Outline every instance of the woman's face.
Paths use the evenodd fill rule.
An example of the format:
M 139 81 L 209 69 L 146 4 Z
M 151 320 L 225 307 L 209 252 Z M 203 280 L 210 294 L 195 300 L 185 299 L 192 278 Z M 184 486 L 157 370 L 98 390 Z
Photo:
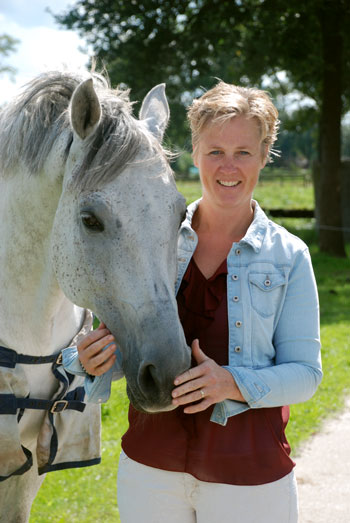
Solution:
M 253 191 L 257 183 L 260 170 L 266 165 L 267 147 L 262 145 L 259 128 L 256 120 L 247 118 L 243 116 L 237 116 L 223 123 L 213 124 L 208 124 L 200 134 L 199 141 L 193 155 L 195 166 L 199 168 L 203 194 L 203 201 L 216 206 L 224 207 L 250 208 Z

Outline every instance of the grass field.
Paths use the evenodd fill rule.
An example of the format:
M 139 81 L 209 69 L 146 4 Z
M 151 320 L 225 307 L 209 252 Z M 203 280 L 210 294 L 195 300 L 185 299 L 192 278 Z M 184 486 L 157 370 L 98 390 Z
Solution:
M 289 179 L 285 180 L 278 177 L 278 171 L 276 171 L 276 179 L 274 182 L 271 178 L 275 171 L 269 170 L 269 178 L 266 182 L 262 177 L 262 181 L 257 186 L 254 193 L 254 198 L 258 200 L 261 206 L 265 209 L 281 208 L 288 209 L 302 208 L 309 209 L 314 209 L 314 198 L 313 187 L 311 183 L 305 184 L 303 180 L 297 177 L 295 181 Z M 188 203 L 192 202 L 200 197 L 201 193 L 200 185 L 199 181 L 189 180 L 181 180 L 180 178 L 177 182 L 178 189 L 185 195 Z
M 303 441 L 319 429 L 324 420 L 342 407 L 345 395 L 349 393 L 350 353 L 349 321 L 350 315 L 350 260 L 338 259 L 320 254 L 317 248 L 313 220 L 281 219 L 277 221 L 304 239 L 310 246 L 320 296 L 321 318 L 321 331 L 324 377 L 322 383 L 314 397 L 306 403 L 292 406 L 290 422 L 288 426 L 288 437 L 295 454 Z M 127 401 L 125 393 L 125 380 L 113 384 L 113 391 L 111 400 L 103 406 L 102 464 L 91 468 L 55 472 L 48 474 L 33 506 L 30 523 L 54 523 L 118 523 L 119 519 L 116 497 L 116 476 L 121 437 L 127 427 Z M 297 181 L 265 182 L 256 190 L 255 197 L 265 209 L 281 207 L 288 208 L 313 208 L 313 193 L 311 185 L 305 186 Z M 189 202 L 200 196 L 199 183 L 178 181 L 178 186 Z

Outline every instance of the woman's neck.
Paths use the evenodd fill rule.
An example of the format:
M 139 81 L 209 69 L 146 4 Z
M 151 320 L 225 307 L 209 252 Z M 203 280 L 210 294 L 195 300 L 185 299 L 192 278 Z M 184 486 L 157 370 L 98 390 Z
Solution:
M 229 209 L 218 208 L 203 200 L 202 199 L 197 210 L 193 217 L 192 227 L 197 233 L 212 234 L 218 234 L 230 238 L 232 242 L 236 242 L 242 239 L 245 235 L 249 227 L 253 220 L 254 214 L 254 209 L 253 202 L 249 202 L 249 204 L 244 207 Z

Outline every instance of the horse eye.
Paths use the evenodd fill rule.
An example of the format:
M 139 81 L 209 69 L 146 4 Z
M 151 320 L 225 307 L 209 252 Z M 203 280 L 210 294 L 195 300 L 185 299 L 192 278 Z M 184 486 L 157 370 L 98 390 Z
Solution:
M 84 226 L 88 229 L 93 231 L 102 232 L 104 229 L 104 225 L 93 213 L 89 212 L 82 212 L 81 215 L 81 219 Z

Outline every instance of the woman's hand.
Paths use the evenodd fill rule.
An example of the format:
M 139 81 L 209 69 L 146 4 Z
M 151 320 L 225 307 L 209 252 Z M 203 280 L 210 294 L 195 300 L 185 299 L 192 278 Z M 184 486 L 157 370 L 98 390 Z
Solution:
M 85 371 L 89 374 L 95 376 L 100 376 L 109 370 L 113 365 L 116 359 L 116 355 L 114 353 L 117 347 L 116 348 L 115 338 L 106 327 L 104 323 L 101 322 L 98 328 L 90 333 L 79 343 L 77 347 L 80 361 Z
M 230 399 L 245 402 L 245 399 L 238 388 L 234 379 L 230 372 L 217 364 L 215 361 L 207 357 L 200 348 L 198 340 L 194 340 L 192 344 L 192 353 L 198 365 L 190 369 L 176 378 L 174 382 L 176 386 L 172 393 L 174 406 L 191 404 L 194 402 L 199 402 L 185 408 L 184 412 L 190 414 L 206 410 L 210 406 L 226 399 Z

